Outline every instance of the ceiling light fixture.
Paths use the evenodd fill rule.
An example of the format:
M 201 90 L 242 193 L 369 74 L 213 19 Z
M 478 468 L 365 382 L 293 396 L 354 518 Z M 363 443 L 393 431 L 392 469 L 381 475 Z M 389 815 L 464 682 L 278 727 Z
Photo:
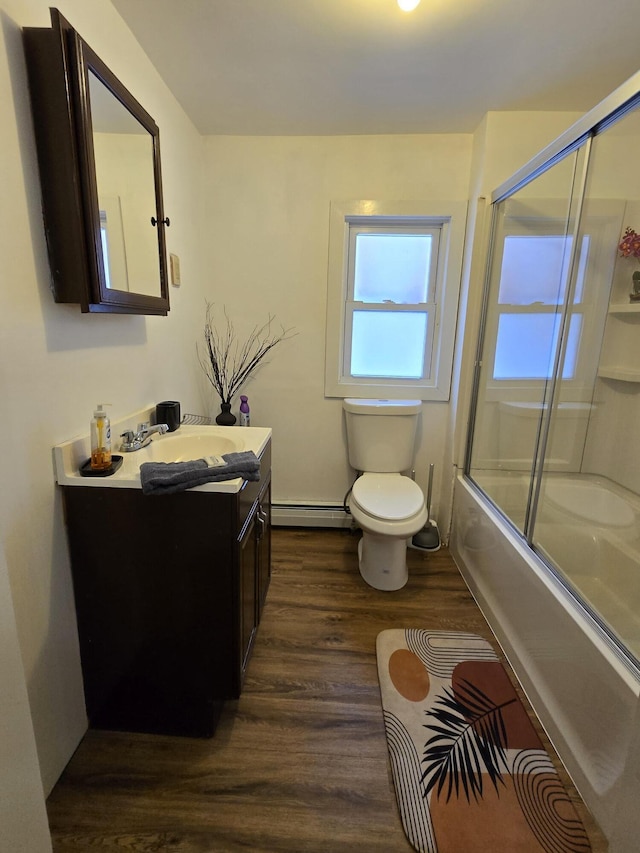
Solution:
M 414 10 L 419 4 L 420 0 L 397 0 L 397 4 L 402 11 L 409 12 Z

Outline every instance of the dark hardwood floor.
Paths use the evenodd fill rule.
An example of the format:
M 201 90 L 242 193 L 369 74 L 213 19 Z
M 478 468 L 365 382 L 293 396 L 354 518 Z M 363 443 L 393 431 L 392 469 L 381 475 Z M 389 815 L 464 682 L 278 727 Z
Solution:
M 358 537 L 345 530 L 275 529 L 273 533 L 273 575 L 242 698 L 226 705 L 215 738 L 207 740 L 89 731 L 49 798 L 48 809 L 55 853 L 102 851 L 167 851 L 181 853 L 312 851 L 316 853 L 403 853 L 412 849 L 405 838 L 396 807 L 387 754 L 376 669 L 375 638 L 380 630 L 392 627 L 418 627 L 476 632 L 500 649 L 446 549 L 430 554 L 409 550 L 410 581 L 403 590 L 389 594 L 367 587 L 358 574 L 356 551 Z M 604 853 L 606 844 L 561 767 L 557 766 L 589 834 L 594 853 Z

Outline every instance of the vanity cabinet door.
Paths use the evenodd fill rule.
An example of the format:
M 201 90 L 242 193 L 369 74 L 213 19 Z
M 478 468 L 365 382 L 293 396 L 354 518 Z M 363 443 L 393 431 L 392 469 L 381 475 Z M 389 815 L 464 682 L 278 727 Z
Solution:
M 240 618 L 239 627 L 240 655 L 239 678 L 236 695 L 239 696 L 244 682 L 245 673 L 251 654 L 270 580 L 271 542 L 270 509 L 270 481 L 268 481 L 252 509 L 239 541 L 239 610 Z
M 240 683 L 238 687 L 238 696 L 244 679 L 245 671 L 251 652 L 257 625 L 257 613 L 256 582 L 258 562 L 257 505 L 245 528 L 240 544 L 239 576 L 240 588 Z
M 258 616 L 259 623 L 269 586 L 271 574 L 271 491 L 269 483 L 261 495 L 258 506 L 258 545 L 257 596 Z

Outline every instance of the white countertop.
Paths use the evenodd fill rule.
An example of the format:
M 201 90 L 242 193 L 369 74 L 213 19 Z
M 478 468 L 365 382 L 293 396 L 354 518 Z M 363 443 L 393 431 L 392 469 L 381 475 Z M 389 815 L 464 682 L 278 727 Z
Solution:
M 258 456 L 263 452 L 272 434 L 271 428 L 255 427 L 190 426 L 182 424 L 177 431 L 164 435 L 154 434 L 150 446 L 137 451 L 122 453 L 119 449 L 121 441 L 120 434 L 128 429 L 135 429 L 138 423 L 149 421 L 149 409 L 137 413 L 112 425 L 112 453 L 123 457 L 123 464 L 114 474 L 107 476 L 82 476 L 79 469 L 90 457 L 90 435 L 86 434 L 57 445 L 53 449 L 53 459 L 56 482 L 63 486 L 84 486 L 102 488 L 118 488 L 141 489 L 139 468 L 142 463 L 156 460 L 157 456 L 152 445 L 157 442 L 168 442 L 164 447 L 179 446 L 179 438 L 188 439 L 190 443 L 212 439 L 212 444 L 219 437 L 233 442 L 235 451 L 252 450 Z M 194 488 L 199 491 L 236 493 L 242 488 L 243 478 L 236 478 L 232 480 L 205 484 Z

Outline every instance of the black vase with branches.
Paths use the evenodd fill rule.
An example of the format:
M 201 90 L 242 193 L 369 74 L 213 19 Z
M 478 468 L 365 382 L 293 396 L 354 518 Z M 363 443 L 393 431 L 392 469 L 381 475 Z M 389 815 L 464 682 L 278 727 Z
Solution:
M 263 325 L 253 327 L 243 344 L 238 338 L 233 324 L 225 308 L 223 312 L 224 319 L 217 325 L 215 321 L 214 306 L 207 302 L 206 317 L 204 332 L 204 353 L 199 345 L 197 351 L 201 366 L 209 382 L 220 399 L 221 412 L 216 418 L 217 424 L 234 425 L 237 420 L 230 410 L 233 397 L 262 362 L 266 355 L 280 342 L 292 336 L 291 330 L 280 326 L 280 331 L 275 333 L 272 329 L 274 319 L 271 315 Z

